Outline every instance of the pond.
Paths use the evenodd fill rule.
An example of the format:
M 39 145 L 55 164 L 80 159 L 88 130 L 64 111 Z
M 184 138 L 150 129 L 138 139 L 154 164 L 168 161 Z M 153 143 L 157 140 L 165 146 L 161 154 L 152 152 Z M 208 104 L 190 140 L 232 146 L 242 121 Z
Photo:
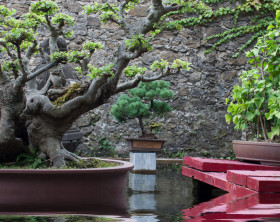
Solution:
M 182 221 L 182 214 L 181 210 L 191 207 L 194 203 L 195 199 L 192 194 L 193 186 L 192 179 L 181 175 L 181 164 L 177 163 L 170 164 L 166 163 L 157 163 L 157 170 L 155 174 L 141 174 L 129 173 L 127 191 L 128 212 L 134 220 L 138 222 L 147 221 L 151 222 L 160 221 Z
M 196 194 L 196 190 L 192 179 L 182 175 L 181 169 L 182 167 L 182 162 L 174 163 L 161 163 L 163 162 L 157 164 L 157 171 L 153 174 L 141 174 L 129 173 L 127 181 L 127 186 L 125 192 L 127 204 L 127 215 L 123 215 L 123 221 L 148 222 L 154 222 L 158 221 L 167 222 L 175 222 L 183 221 L 182 216 L 182 210 L 189 208 L 198 203 L 213 197 L 211 194 L 209 197 L 203 196 L 204 200 Z M 112 221 L 112 219 L 107 220 L 89 216 L 74 216 L 76 215 L 60 216 L 36 216 L 32 217 L 14 216 L 0 216 L 0 221 L 5 221 L 10 222 L 10 221 L 43 222 L 47 221 L 60 222 L 80 222 L 84 221 L 88 222 L 103 221 Z M 44 215 L 52 214 L 52 212 L 45 212 Z

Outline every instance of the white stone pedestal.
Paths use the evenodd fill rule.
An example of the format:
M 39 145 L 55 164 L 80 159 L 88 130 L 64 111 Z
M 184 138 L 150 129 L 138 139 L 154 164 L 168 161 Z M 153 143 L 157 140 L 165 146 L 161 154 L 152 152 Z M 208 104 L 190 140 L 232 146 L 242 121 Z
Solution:
M 155 171 L 156 169 L 156 152 L 132 152 L 131 150 L 130 155 L 130 163 L 131 161 L 134 165 L 134 167 L 133 171 Z

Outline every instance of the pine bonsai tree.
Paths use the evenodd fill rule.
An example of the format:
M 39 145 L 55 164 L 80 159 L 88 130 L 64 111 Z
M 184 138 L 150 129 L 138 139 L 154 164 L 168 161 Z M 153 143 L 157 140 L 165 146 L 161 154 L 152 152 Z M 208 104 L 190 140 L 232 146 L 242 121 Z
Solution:
M 137 118 L 141 129 L 142 137 L 148 137 L 147 131 L 145 130 L 143 122 L 143 118 L 147 118 L 153 115 L 162 115 L 168 112 L 172 111 L 172 109 L 167 102 L 164 101 L 172 98 L 174 94 L 172 90 L 169 89 L 171 83 L 161 80 L 160 81 L 148 82 L 141 82 L 137 88 L 132 89 L 128 91 L 128 94 L 122 94 L 118 99 L 116 103 L 112 106 L 111 113 L 116 119 L 119 122 L 124 122 L 131 119 Z

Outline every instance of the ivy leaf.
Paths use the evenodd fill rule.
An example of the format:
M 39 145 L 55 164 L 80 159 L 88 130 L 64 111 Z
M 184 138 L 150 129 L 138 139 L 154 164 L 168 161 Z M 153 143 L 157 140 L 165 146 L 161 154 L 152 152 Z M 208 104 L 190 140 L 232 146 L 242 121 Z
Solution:
M 267 133 L 267 134 L 270 140 L 271 139 L 272 140 L 275 135 L 278 135 L 279 137 L 279 127 L 272 127 L 272 131 Z
M 246 116 L 246 118 L 248 121 L 252 121 L 255 116 L 256 116 L 255 113 L 248 112 Z
M 255 98 L 254 100 L 257 107 L 260 108 L 262 106 L 264 99 L 264 97 L 259 97 L 261 98 Z
M 276 13 L 276 19 L 274 20 L 279 20 L 280 18 L 280 10 L 277 10 Z
M 228 114 L 225 114 L 225 118 L 227 123 L 230 124 L 231 120 L 232 120 L 232 116 Z

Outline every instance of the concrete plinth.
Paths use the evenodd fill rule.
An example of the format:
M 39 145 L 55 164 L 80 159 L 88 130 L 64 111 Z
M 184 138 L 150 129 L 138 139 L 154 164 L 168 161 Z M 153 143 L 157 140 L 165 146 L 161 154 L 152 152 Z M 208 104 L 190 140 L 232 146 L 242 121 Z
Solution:
M 134 167 L 133 171 L 155 171 L 156 169 L 156 152 L 130 152 L 130 163 L 131 161 L 134 165 Z

